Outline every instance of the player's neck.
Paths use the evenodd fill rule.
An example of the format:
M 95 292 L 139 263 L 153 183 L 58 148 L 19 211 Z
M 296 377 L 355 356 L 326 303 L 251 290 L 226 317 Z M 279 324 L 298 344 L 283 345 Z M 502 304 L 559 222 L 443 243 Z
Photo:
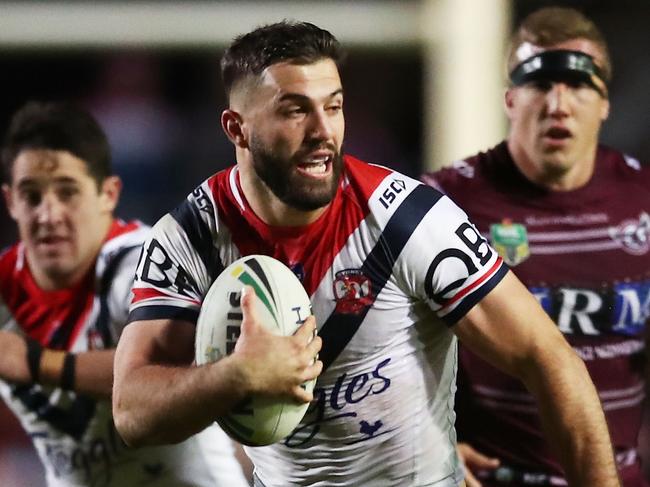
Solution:
M 74 270 L 69 272 L 47 271 L 41 268 L 38 263 L 33 261 L 28 252 L 26 256 L 30 271 L 35 282 L 40 289 L 47 292 L 58 291 L 71 288 L 77 284 L 86 276 L 96 259 L 96 255 L 89 259 L 81 265 L 77 266 Z

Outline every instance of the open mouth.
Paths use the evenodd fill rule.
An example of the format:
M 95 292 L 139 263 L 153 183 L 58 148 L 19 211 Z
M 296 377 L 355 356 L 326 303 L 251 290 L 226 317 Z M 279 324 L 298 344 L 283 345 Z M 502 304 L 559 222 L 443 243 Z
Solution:
M 332 153 L 327 154 L 311 155 L 298 164 L 297 168 L 300 173 L 312 177 L 316 177 L 316 178 L 328 176 L 331 172 L 333 157 Z
M 61 244 L 67 242 L 68 240 L 67 238 L 60 236 L 44 236 L 46 237 L 41 237 L 36 240 L 37 244 L 45 246 L 49 246 Z
M 545 132 L 545 138 L 555 141 L 562 141 L 571 137 L 572 136 L 571 132 L 567 129 L 562 127 L 554 127 Z

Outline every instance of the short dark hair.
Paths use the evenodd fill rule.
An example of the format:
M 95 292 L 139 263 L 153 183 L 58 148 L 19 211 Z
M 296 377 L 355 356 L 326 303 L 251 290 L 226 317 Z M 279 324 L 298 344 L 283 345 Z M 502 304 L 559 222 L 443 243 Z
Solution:
M 27 103 L 14 113 L 3 143 L 1 157 L 4 182 L 11 183 L 13 164 L 22 150 L 38 149 L 67 151 L 85 162 L 89 174 L 96 182 L 99 188 L 104 179 L 112 174 L 110 159 L 110 149 L 105 133 L 92 115 L 86 111 L 67 102 L 51 102 L 45 103 L 32 101 Z
M 605 38 L 594 22 L 579 11 L 573 8 L 563 7 L 545 7 L 532 12 L 522 21 L 512 37 L 508 59 L 508 74 L 523 60 L 517 58 L 516 54 L 519 47 L 526 42 L 539 46 L 544 47 L 575 39 L 585 39 L 591 41 L 599 47 L 603 56 L 601 69 L 606 82 L 611 81 L 612 69 L 610 56 Z
M 277 63 L 286 61 L 296 64 L 310 64 L 323 59 L 332 59 L 337 65 L 343 60 L 343 52 L 337 39 L 328 31 L 307 22 L 284 21 L 262 26 L 246 34 L 236 37 L 224 54 L 221 60 L 221 73 L 226 94 L 229 99 L 233 89 L 237 83 L 250 76 L 259 76 L 268 67 Z

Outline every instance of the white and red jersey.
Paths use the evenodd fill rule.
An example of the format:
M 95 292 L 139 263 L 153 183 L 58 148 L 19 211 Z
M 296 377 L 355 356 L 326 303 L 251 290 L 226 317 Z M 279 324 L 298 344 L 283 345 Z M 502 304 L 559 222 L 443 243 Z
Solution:
M 644 486 L 637 447 L 647 374 L 644 367 L 645 339 L 650 311 L 650 167 L 643 166 L 635 159 L 604 146 L 597 147 L 594 174 L 586 185 L 571 191 L 549 191 L 530 182 L 519 172 L 505 142 L 437 173 L 423 176 L 426 182 L 440 188 L 469 213 L 473 221 L 540 303 L 584 362 L 598 391 L 609 427 L 621 479 L 625 487 Z M 459 437 L 486 454 L 500 458 L 503 465 L 516 471 L 529 473 L 532 481 L 515 480 L 516 485 L 566 485 L 558 458 L 546 443 L 534 398 L 519 381 L 501 372 L 461 346 L 459 354 L 459 374 L 457 404 Z M 506 475 L 503 480 L 483 479 L 484 486 L 510 485 Z
M 324 344 L 320 356 L 326 366 L 314 389 L 315 398 L 301 424 L 283 441 L 274 445 L 246 449 L 255 464 L 257 477 L 268 487 L 295 485 L 326 486 L 350 485 L 457 486 L 463 477 L 455 451 L 454 404 L 456 365 L 456 339 L 450 327 L 489 292 L 507 272 L 506 266 L 452 201 L 439 192 L 397 172 L 346 156 L 340 186 L 331 204 L 315 223 L 302 227 L 272 227 L 263 223 L 251 210 L 241 190 L 236 166 L 206 179 L 182 204 L 158 222 L 144 248 L 134 287 L 134 299 L 129 320 L 172 318 L 196 321 L 202 299 L 218 274 L 238 257 L 262 253 L 276 258 L 294 270 L 309 294 Z
M 210 428 L 200 437 L 194 437 L 181 444 L 169 447 L 130 449 L 120 439 L 113 425 L 110 400 L 98 400 L 70 391 L 33 384 L 25 385 L 0 382 L 0 393 L 33 441 L 45 469 L 47 484 L 52 487 L 216 486 L 248 486 L 233 455 L 231 443 L 222 431 Z M 22 244 L 16 244 L 0 255 L 0 328 L 31 337 L 46 347 L 74 353 L 114 348 L 127 318 L 133 279 L 142 244 L 151 229 L 137 222 L 126 223 L 115 220 L 102 247 L 93 270 L 79 284 L 67 289 L 46 292 L 38 287 L 29 269 Z

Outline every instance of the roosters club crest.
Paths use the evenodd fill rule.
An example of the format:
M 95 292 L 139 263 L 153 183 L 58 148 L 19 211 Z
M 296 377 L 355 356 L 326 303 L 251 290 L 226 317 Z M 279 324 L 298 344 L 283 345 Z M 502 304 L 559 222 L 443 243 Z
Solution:
M 346 314 L 358 314 L 364 309 L 372 304 L 372 288 L 370 279 L 366 276 L 358 269 L 345 269 L 336 273 L 333 285 L 334 295 L 336 302 L 336 312 Z

